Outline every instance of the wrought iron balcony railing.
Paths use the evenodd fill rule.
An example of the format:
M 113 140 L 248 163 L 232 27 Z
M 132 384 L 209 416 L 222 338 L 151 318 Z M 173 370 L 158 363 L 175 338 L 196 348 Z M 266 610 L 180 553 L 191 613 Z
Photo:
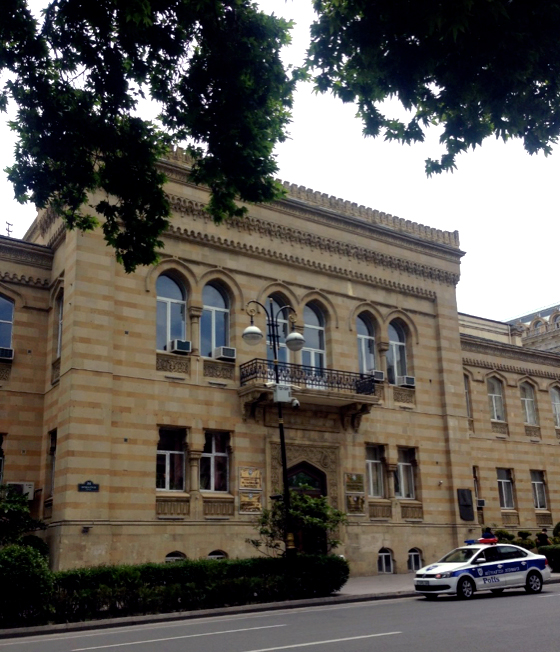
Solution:
M 375 383 L 371 375 L 328 369 L 319 369 L 315 367 L 282 362 L 278 362 L 278 369 L 279 383 L 284 384 L 297 385 L 310 389 L 318 389 L 367 395 L 373 395 L 375 391 Z M 240 365 L 240 386 L 246 385 L 252 381 L 275 382 L 274 364 L 270 360 L 260 359 L 255 359 Z

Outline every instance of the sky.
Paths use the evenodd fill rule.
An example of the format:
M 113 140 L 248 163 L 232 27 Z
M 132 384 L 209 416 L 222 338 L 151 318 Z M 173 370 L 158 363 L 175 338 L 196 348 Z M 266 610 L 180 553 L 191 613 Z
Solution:
M 457 287 L 458 308 L 460 312 L 498 320 L 507 320 L 560 302 L 560 290 L 552 283 L 558 267 L 556 232 L 560 210 L 557 186 L 560 175 L 560 146 L 555 146 L 552 156 L 526 154 L 520 141 L 503 142 L 488 138 L 482 146 L 458 158 L 456 172 L 426 178 L 423 161 L 428 157 L 437 158 L 442 152 L 437 131 L 430 132 L 425 143 L 409 146 L 363 137 L 361 123 L 355 116 L 355 106 L 346 105 L 329 95 L 315 95 L 309 85 L 300 85 L 296 94 L 289 139 L 276 148 L 280 179 L 432 227 L 460 233 L 461 249 L 466 252 L 461 264 L 461 279 Z M 263 9 L 297 21 L 292 44 L 284 56 L 286 63 L 300 63 L 308 41 L 308 26 L 313 17 L 310 0 L 260 0 Z M 0 174 L 0 205 L 4 216 L 0 221 L 0 234 L 7 235 L 5 222 L 12 223 L 12 237 L 22 237 L 35 216 L 34 206 L 20 206 L 13 198 L 13 191 L 4 174 Z M 0 170 L 12 163 L 14 139 L 0 116 Z

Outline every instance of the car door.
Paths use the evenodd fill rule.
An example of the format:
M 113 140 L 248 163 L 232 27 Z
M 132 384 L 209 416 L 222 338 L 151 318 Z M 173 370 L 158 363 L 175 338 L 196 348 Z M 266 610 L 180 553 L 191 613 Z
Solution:
M 507 586 L 524 585 L 528 566 L 527 561 L 527 554 L 525 551 L 513 546 L 503 545 L 498 545 L 499 553 L 502 559 L 505 574 L 507 578 Z
M 483 558 L 484 561 L 476 563 L 474 570 L 475 583 L 478 590 L 482 590 L 506 588 L 508 581 L 498 548 L 498 546 L 492 546 L 483 550 L 477 557 L 479 559 Z

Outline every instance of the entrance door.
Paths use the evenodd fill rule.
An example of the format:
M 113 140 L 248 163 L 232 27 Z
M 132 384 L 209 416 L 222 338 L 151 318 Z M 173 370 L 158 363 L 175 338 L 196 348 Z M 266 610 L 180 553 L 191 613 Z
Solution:
M 310 464 L 304 462 L 288 469 L 288 483 L 291 490 L 316 498 L 326 495 L 326 477 L 324 473 Z M 305 525 L 302 519 L 294 532 L 296 547 L 302 552 L 313 554 L 327 554 L 327 533 L 316 526 Z M 299 511 L 313 517 L 313 510 L 308 501 L 294 501 L 296 507 L 299 503 Z

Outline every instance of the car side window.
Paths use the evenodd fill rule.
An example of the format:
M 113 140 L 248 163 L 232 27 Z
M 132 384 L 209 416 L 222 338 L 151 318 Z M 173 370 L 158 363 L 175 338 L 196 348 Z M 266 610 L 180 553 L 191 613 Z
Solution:
M 498 547 L 490 547 L 492 548 L 487 548 L 484 552 L 485 557 L 487 562 L 495 562 L 501 559 L 501 556 L 497 548 Z
M 505 560 L 509 560 L 527 557 L 527 552 L 519 549 L 512 546 L 498 546 L 500 549 L 501 557 Z

